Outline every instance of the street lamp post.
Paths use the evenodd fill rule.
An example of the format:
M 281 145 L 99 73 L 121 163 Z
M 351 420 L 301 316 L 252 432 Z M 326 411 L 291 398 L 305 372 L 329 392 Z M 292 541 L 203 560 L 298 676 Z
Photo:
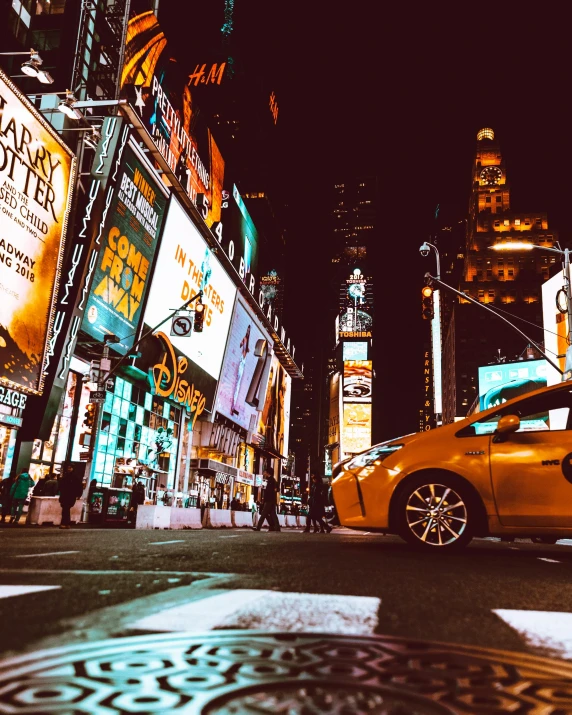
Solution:
M 439 426 L 442 422 L 442 350 L 441 327 L 441 311 L 440 292 L 438 289 L 433 291 L 433 318 L 431 322 L 431 336 L 434 386 L 434 408 L 436 423 Z M 427 257 L 432 249 L 435 252 L 437 273 L 436 278 L 440 281 L 440 258 L 438 249 L 435 245 L 426 241 L 421 246 L 419 250 L 423 257 Z
M 567 335 L 568 347 L 566 352 L 565 375 L 572 370 L 572 285 L 570 267 L 570 252 L 568 248 L 564 249 L 544 246 L 525 242 L 504 242 L 490 246 L 490 249 L 497 251 L 513 251 L 538 249 L 559 254 L 563 257 L 563 267 L 564 289 L 566 296 L 566 308 L 568 327 Z

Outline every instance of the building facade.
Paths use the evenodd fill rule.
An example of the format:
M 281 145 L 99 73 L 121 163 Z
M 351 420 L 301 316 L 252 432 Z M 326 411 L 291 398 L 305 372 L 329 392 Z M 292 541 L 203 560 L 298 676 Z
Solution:
M 542 320 L 541 287 L 556 267 L 555 255 L 541 249 L 552 247 L 558 240 L 558 234 L 548 226 L 547 214 L 538 211 L 516 212 L 511 209 L 511 189 L 506 163 L 491 128 L 479 130 L 471 175 L 471 188 L 463 264 L 463 273 L 459 288 L 473 299 L 500 312 L 534 340 L 542 341 Z M 526 352 L 529 342 L 496 317 L 460 298 L 452 301 L 452 309 L 443 325 L 443 381 L 444 385 L 443 422 L 451 422 L 466 415 L 477 398 L 477 368 L 492 362 L 517 359 Z M 539 247 L 533 250 L 526 250 L 531 244 Z

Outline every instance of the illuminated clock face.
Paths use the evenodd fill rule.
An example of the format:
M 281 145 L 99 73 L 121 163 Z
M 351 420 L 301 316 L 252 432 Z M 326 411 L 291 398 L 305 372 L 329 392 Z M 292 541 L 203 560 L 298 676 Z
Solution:
M 480 178 L 483 183 L 490 185 L 494 185 L 499 183 L 502 177 L 502 173 L 501 169 L 497 166 L 490 166 L 484 168 L 480 173 Z

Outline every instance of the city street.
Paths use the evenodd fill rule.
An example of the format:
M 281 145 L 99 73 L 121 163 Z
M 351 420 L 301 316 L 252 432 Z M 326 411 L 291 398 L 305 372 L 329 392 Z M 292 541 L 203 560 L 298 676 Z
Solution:
M 475 540 L 465 553 L 421 555 L 396 537 L 357 533 L 340 528 L 329 535 L 284 530 L 280 533 L 255 533 L 245 530 L 153 531 L 78 529 L 63 532 L 55 528 L 2 528 L 1 532 L 0 604 L 2 623 L 14 625 L 4 629 L 1 645 L 4 655 L 147 631 L 173 630 L 195 632 L 220 628 L 382 634 L 572 658 L 572 632 L 568 612 L 572 610 L 572 542 L 546 547 L 523 541 L 508 544 L 493 540 Z M 257 603 L 250 590 L 272 591 L 284 594 L 324 594 L 365 597 L 363 609 L 358 602 L 335 604 L 341 614 L 331 615 L 332 605 L 318 600 L 301 601 L 297 608 L 276 597 L 266 609 L 267 593 Z M 537 621 L 551 650 L 544 649 L 532 631 L 525 638 L 506 622 L 519 614 L 496 615 L 499 609 L 518 612 L 550 611 L 559 619 L 557 635 L 551 631 L 550 620 L 530 619 L 530 630 Z M 233 592 L 231 609 L 220 598 L 222 594 Z M 22 593 L 13 596 L 8 587 L 22 587 Z M 182 608 L 171 617 L 168 609 Z

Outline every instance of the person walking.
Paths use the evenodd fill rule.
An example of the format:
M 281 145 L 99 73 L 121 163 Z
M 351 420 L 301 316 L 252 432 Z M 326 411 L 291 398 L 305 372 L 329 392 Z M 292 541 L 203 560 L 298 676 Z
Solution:
M 314 528 L 314 533 L 330 533 L 332 529 L 324 520 L 325 512 L 325 502 L 326 498 L 323 484 L 321 478 L 315 473 L 311 473 L 310 497 L 309 501 L 310 507 L 305 533 L 310 532 L 310 526 L 313 522 Z
M 269 470 L 265 469 L 262 474 L 266 480 L 266 485 L 263 494 L 263 505 L 258 524 L 252 528 L 256 531 L 261 531 L 262 525 L 265 519 L 268 523 L 270 531 L 281 531 L 280 526 L 276 512 L 278 489 L 277 481 Z
M 59 489 L 60 495 L 59 499 L 62 511 L 60 529 L 69 529 L 71 522 L 71 509 L 74 505 L 77 498 L 81 497 L 83 490 L 83 483 L 81 477 L 74 473 L 73 467 L 70 466 L 62 475 L 59 481 Z
M 142 480 L 138 480 L 133 487 L 131 499 L 130 516 L 130 521 L 136 525 L 138 506 L 144 504 L 146 498 L 145 487 L 141 481 Z
M 14 476 L 10 476 L 0 481 L 0 498 L 2 505 L 0 522 L 5 523 L 7 516 L 9 519 L 11 512 L 12 499 L 10 494 L 12 486 L 14 482 Z
M 28 472 L 22 472 L 15 480 L 11 487 L 10 494 L 12 500 L 11 509 L 11 517 L 10 524 L 18 523 L 23 511 L 24 505 L 30 490 L 36 484 Z

